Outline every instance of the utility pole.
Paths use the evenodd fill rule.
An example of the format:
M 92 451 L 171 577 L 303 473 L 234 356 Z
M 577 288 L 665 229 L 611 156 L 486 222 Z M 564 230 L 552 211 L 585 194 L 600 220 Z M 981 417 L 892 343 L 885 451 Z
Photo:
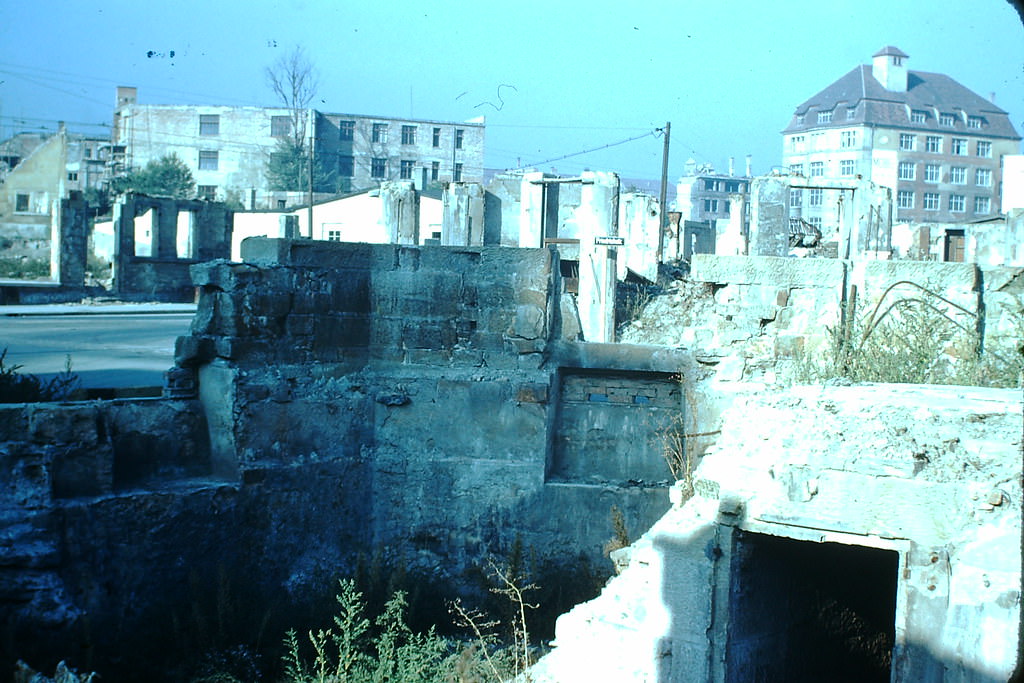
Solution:
M 314 138 L 311 134 L 309 141 L 308 180 L 308 197 L 309 201 L 308 210 L 308 238 L 313 239 L 313 173 L 314 151 L 313 146 Z
M 667 199 L 667 186 L 671 123 L 666 121 L 664 130 L 663 153 L 661 180 L 659 199 L 660 215 L 659 224 L 657 254 L 657 261 L 660 265 L 663 259 L 664 243 L 664 237 L 668 219 L 666 203 Z

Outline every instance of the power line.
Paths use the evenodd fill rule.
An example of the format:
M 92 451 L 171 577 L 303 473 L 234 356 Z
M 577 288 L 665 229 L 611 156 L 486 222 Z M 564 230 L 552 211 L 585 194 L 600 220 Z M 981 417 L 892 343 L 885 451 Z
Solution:
M 518 168 L 534 167 L 582 155 L 625 144 L 648 137 L 656 137 L 657 129 L 653 131 L 648 131 L 647 133 L 597 147 L 572 153 L 565 155 L 521 166 Z

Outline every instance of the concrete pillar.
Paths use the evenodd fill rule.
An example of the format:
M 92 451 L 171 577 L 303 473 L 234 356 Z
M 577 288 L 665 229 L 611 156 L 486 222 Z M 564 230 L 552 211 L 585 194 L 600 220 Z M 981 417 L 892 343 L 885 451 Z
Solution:
M 658 235 L 661 215 L 657 200 L 652 196 L 640 193 L 629 193 L 621 195 L 619 203 L 618 234 L 624 238 L 625 246 L 620 251 L 617 263 L 617 277 L 621 280 L 626 278 L 627 269 L 652 282 L 656 281 L 658 265 L 657 253 Z
M 59 265 L 54 275 L 64 287 L 84 287 L 86 265 L 87 261 L 89 224 L 88 219 L 88 206 L 77 191 L 72 198 L 60 201 L 60 229 L 59 242 L 54 250 L 59 252 Z
M 577 300 L 584 340 L 592 342 L 613 342 L 615 335 L 615 300 L 617 247 L 596 244 L 597 238 L 606 237 L 618 237 L 617 210 L 619 179 L 616 174 L 607 172 L 584 172 L 580 207 L 576 214 L 580 242 L 579 289 Z
M 544 202 L 544 186 L 537 182 L 543 179 L 543 172 L 524 173 L 521 184 L 519 234 L 518 246 L 525 248 L 543 248 L 543 217 L 545 209 Z
M 442 244 L 449 246 L 481 246 L 483 242 L 483 187 L 477 183 L 450 183 L 443 192 Z
M 173 259 L 177 257 L 177 206 L 174 199 L 165 199 L 157 201 L 153 226 L 153 256 L 166 259 Z
M 287 214 L 279 216 L 277 237 L 287 239 L 296 239 L 299 235 L 299 217 L 295 215 Z
M 789 250 L 788 216 L 787 212 L 789 184 L 784 178 L 770 177 L 758 177 L 751 182 L 751 214 L 748 253 L 752 256 L 788 256 Z
M 398 244 L 419 244 L 418 196 L 411 181 L 387 181 L 381 184 L 380 197 L 382 205 L 382 220 L 389 243 Z
M 726 229 L 716 236 L 715 254 L 723 255 L 746 255 L 746 238 L 744 232 L 744 221 L 746 206 L 746 196 L 740 192 L 729 196 L 730 208 L 730 213 Z
M 127 269 L 135 256 L 134 224 L 135 212 L 135 195 L 128 194 L 118 199 L 113 206 L 112 217 L 114 236 L 112 279 L 112 289 L 117 293 L 124 285 Z

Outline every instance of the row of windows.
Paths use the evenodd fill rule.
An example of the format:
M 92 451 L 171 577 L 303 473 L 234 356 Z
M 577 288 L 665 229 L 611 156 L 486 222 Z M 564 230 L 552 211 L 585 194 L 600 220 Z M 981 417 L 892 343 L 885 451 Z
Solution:
M 901 161 L 898 166 L 898 180 L 916 181 L 917 164 L 909 161 Z M 948 183 L 966 185 L 969 169 L 964 166 L 952 166 L 949 170 Z M 942 166 L 935 164 L 924 164 L 924 182 L 942 183 Z M 974 184 L 983 187 L 990 187 L 992 183 L 992 170 L 985 168 L 976 168 L 974 174 Z
M 969 139 L 952 137 L 950 141 L 950 154 L 966 157 L 969 153 Z M 901 133 L 899 137 L 899 150 L 904 151 L 918 151 L 918 136 L 907 133 Z M 929 153 L 943 153 L 943 136 L 927 135 L 925 139 L 925 151 Z M 975 141 L 975 156 L 991 159 L 992 153 L 992 143 L 988 141 Z
M 910 114 L 910 119 L 912 123 L 927 123 L 930 118 L 932 118 L 932 114 L 926 110 L 912 110 Z M 950 113 L 938 113 L 938 122 L 940 126 L 949 127 L 954 127 L 957 116 Z M 983 128 L 984 118 L 975 116 L 968 116 L 966 120 L 966 127 L 972 129 L 979 129 Z
M 388 160 L 384 158 L 371 158 L 371 178 L 378 179 L 386 179 L 388 175 Z M 340 156 L 339 161 L 339 175 L 351 178 L 354 174 L 354 158 L 350 156 Z M 410 160 L 400 160 L 399 178 L 408 180 L 412 179 L 416 161 Z M 435 181 L 439 180 L 440 162 L 432 160 L 430 168 L 430 180 Z M 454 182 L 462 182 L 463 163 L 455 163 L 453 177 Z
M 703 184 L 704 190 L 708 191 L 729 192 L 746 192 L 746 183 L 742 181 L 726 180 L 704 179 Z
M 292 129 L 292 119 L 289 115 L 271 116 L 271 137 L 283 137 L 289 135 Z M 219 115 L 199 115 L 199 135 L 204 136 L 219 136 Z M 388 138 L 389 123 L 372 123 L 371 138 L 373 143 L 386 143 Z M 418 126 L 402 124 L 401 129 L 401 145 L 416 145 Z M 341 141 L 354 141 L 355 129 L 355 120 L 338 121 Z M 432 127 L 432 147 L 441 147 L 442 127 Z M 456 149 L 462 149 L 464 142 L 464 129 L 457 128 L 454 132 L 454 144 Z
M 834 117 L 834 111 L 821 111 L 817 113 L 817 123 L 829 123 L 833 121 Z M 845 109 L 845 116 L 846 120 L 852 120 L 856 118 L 856 107 L 850 107 Z M 801 114 L 796 116 L 796 123 L 799 125 L 803 125 L 806 119 L 805 115 Z
M 846 130 L 840 132 L 840 148 L 845 149 L 853 149 L 857 147 L 859 139 L 857 130 Z M 798 153 L 806 151 L 805 140 L 805 136 L 801 135 L 790 137 L 790 145 L 792 151 Z M 811 146 L 813 150 L 825 149 L 824 138 L 824 133 L 811 133 Z
M 899 190 L 897 194 L 897 209 L 916 209 L 916 193 L 908 190 Z M 967 200 L 965 195 L 951 193 L 948 197 L 947 207 L 950 212 L 966 212 Z M 931 192 L 924 192 L 923 196 L 922 209 L 929 211 L 939 211 L 941 204 L 941 197 L 939 193 Z M 973 198 L 974 214 L 986 215 L 991 212 L 991 197 L 978 195 Z

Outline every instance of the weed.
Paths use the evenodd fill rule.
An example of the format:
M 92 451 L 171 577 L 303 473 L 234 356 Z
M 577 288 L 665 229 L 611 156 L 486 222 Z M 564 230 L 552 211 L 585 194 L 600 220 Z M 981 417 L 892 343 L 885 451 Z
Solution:
M 5 361 L 8 351 L 6 347 L 0 354 L 0 403 L 15 403 L 67 401 L 79 387 L 80 379 L 73 371 L 70 355 L 66 356 L 64 370 L 46 382 L 34 375 L 18 373 L 22 365 L 7 365 Z
M 616 550 L 629 546 L 631 542 L 626 527 L 624 516 L 620 508 L 616 505 L 611 505 L 610 514 L 613 531 L 613 536 L 604 546 L 603 550 L 606 557 Z

